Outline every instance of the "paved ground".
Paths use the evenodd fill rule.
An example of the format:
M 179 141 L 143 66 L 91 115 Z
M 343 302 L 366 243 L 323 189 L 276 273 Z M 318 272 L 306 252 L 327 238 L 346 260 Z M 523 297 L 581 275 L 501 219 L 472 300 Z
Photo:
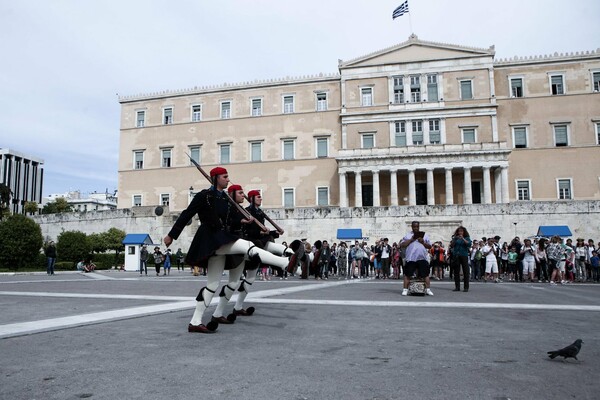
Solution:
M 275 399 L 596 399 L 600 366 L 600 285 L 587 284 L 552 287 L 544 284 L 474 283 L 469 293 L 453 292 L 452 282 L 433 282 L 434 297 L 401 297 L 399 281 L 363 280 L 301 281 L 297 279 L 256 282 L 246 304 L 257 307 L 255 316 L 238 318 L 234 325 L 221 325 L 215 335 L 186 333 L 195 297 L 205 280 L 174 271 L 170 277 L 140 277 L 135 273 L 108 271 L 89 274 L 59 273 L 51 278 L 44 274 L 0 275 L 0 399 L 189 399 L 194 398 Z M 571 343 L 578 337 L 585 341 L 578 361 L 548 360 L 545 352 Z

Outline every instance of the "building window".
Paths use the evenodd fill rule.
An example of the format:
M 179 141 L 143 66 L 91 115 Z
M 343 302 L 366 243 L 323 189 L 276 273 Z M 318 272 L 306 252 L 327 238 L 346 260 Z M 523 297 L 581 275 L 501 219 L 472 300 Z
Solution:
M 163 206 L 169 206 L 170 200 L 170 195 L 168 194 L 161 194 L 160 204 Z
M 476 132 L 475 128 L 463 128 L 462 130 L 463 142 L 461 143 L 475 143 L 476 141 Z
M 600 145 L 600 122 L 598 122 L 595 124 L 596 130 L 596 134 L 597 144 Z
M 192 105 L 191 108 L 191 121 L 193 122 L 197 122 L 201 121 L 202 117 L 202 106 L 200 105 Z
M 325 111 L 328 109 L 327 94 L 328 93 L 322 92 L 320 93 L 316 93 L 316 110 L 319 111 Z
M 224 101 L 220 103 L 221 109 L 221 119 L 227 119 L 231 118 L 231 101 Z
M 294 189 L 292 188 L 284 188 L 283 191 L 283 204 L 284 208 L 293 208 L 295 203 L 294 200 Z
M 524 97 L 523 96 L 523 79 L 521 78 L 510 78 L 510 83 L 511 97 L 516 98 Z
M 440 144 L 441 142 L 440 124 L 440 120 L 438 119 L 431 119 L 433 120 L 429 120 L 429 143 L 434 144 Z
M 428 90 L 427 99 L 429 101 L 436 102 L 439 100 L 438 93 L 438 88 L 437 75 L 428 75 L 427 78 L 427 92 Z
M 133 202 L 132 200 L 133 207 L 138 207 L 142 206 L 142 195 L 134 195 L 133 198 Z
M 262 114 L 262 99 L 252 99 L 251 102 L 251 116 L 261 116 Z
M 292 139 L 286 139 L 282 141 L 282 148 L 283 160 L 294 160 L 295 158 L 295 141 Z
M 317 206 L 328 206 L 329 204 L 329 188 L 327 187 L 318 187 L 317 190 Z
M 230 163 L 230 159 L 231 145 L 229 144 L 221 144 L 220 147 L 220 163 L 223 164 L 228 164 Z
M 145 126 L 145 111 L 143 110 L 141 110 L 136 112 L 136 127 L 141 128 Z
M 407 144 L 406 131 L 406 122 L 404 121 L 397 121 L 399 122 L 395 122 L 395 146 L 406 146 Z
M 554 134 L 555 146 L 558 147 L 562 147 L 567 146 L 569 145 L 568 138 L 568 129 L 567 125 L 553 125 Z
M 368 149 L 376 147 L 374 142 L 375 138 L 373 133 L 366 133 L 361 135 L 362 139 L 362 148 L 364 149 Z
M 472 80 L 461 80 L 460 83 L 460 97 L 462 100 L 466 100 L 473 99 L 472 82 Z
M 517 186 L 517 199 L 520 201 L 530 201 L 531 199 L 530 188 L 530 181 L 528 180 L 519 180 L 516 182 Z
M 171 167 L 172 151 L 172 149 L 162 149 L 161 152 L 161 157 L 162 161 L 161 166 L 165 168 Z
M 414 120 L 416 121 L 412 121 L 412 141 L 413 145 L 422 145 L 423 143 L 423 121 L 421 120 Z
M 568 200 L 572 199 L 571 179 L 559 179 L 557 180 L 558 192 L 558 198 L 561 200 Z
M 190 159 L 190 165 L 194 165 L 192 161 L 191 160 L 195 161 L 196 163 L 201 164 L 201 146 L 190 146 L 189 148 L 191 161 Z
M 527 128 L 525 127 L 513 127 L 513 138 L 514 148 L 526 148 L 528 147 L 527 140 Z
M 411 102 L 420 102 L 421 100 L 420 76 L 410 76 L 410 82 L 411 98 Z
M 394 103 L 396 104 L 400 104 L 404 103 L 404 82 L 403 77 L 394 77 L 393 79 L 393 83 Z
M 258 162 L 262 161 L 262 142 L 250 142 L 251 157 L 251 161 L 254 162 Z
M 134 151 L 134 169 L 143 169 L 144 159 L 144 151 Z
M 596 92 L 600 92 L 600 72 L 594 72 L 592 73 L 593 87 L 593 91 Z
M 318 138 L 316 139 L 316 143 L 317 157 L 319 158 L 323 158 L 328 157 L 328 138 Z
M 287 114 L 288 113 L 294 113 L 294 96 L 290 95 L 283 97 L 283 112 Z
M 164 108 L 163 111 L 163 124 L 167 125 L 173 123 L 173 108 Z
M 552 95 L 561 95 L 565 93 L 564 86 L 564 76 L 562 75 L 550 75 L 550 77 L 551 91 Z
M 361 88 L 361 105 L 364 106 L 372 106 L 373 104 L 373 90 L 370 86 L 365 88 Z

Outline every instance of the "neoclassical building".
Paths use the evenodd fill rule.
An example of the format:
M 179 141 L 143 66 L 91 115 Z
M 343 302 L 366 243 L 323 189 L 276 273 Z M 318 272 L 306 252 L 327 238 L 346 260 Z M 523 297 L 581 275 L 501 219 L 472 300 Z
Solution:
M 193 194 L 208 184 L 191 163 L 188 154 L 208 170 L 217 165 L 226 165 L 233 183 L 243 184 L 244 188 L 262 190 L 265 208 L 327 207 L 363 207 L 476 204 L 600 199 L 600 50 L 498 60 L 493 46 L 485 49 L 430 42 L 413 35 L 403 43 L 350 60 L 339 61 L 339 74 L 267 80 L 119 97 L 121 105 L 118 208 L 166 204 L 172 210 L 184 210 Z

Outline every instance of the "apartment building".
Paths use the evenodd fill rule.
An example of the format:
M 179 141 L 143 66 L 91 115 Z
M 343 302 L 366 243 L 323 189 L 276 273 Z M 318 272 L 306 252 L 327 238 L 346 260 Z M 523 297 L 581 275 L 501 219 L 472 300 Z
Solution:
M 24 205 L 28 202 L 35 202 L 41 205 L 42 199 L 43 177 L 43 160 L 39 158 L 21 153 L 8 148 L 0 148 L 0 183 L 4 184 L 12 191 L 11 203 L 9 207 L 11 214 L 24 214 Z
M 600 51 L 496 60 L 494 46 L 486 49 L 424 41 L 412 34 L 406 42 L 350 60 L 339 61 L 339 74 L 268 80 L 120 97 L 121 106 L 118 208 L 157 205 L 169 206 L 172 211 L 184 209 L 193 195 L 209 184 L 190 162 L 188 155 L 208 170 L 219 164 L 227 168 L 233 183 L 263 191 L 264 207 L 279 208 L 318 207 L 371 207 L 409 205 L 489 204 L 494 203 L 600 199 Z

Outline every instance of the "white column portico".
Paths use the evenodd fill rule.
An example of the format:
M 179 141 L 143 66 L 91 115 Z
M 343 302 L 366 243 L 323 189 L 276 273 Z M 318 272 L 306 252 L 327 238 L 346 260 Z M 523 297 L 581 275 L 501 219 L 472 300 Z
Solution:
M 471 167 L 464 167 L 464 189 L 463 193 L 464 195 L 463 204 L 472 204 L 472 197 L 471 176 Z
M 339 175 L 339 201 L 340 207 L 348 207 L 347 185 L 346 180 L 346 174 L 345 172 L 341 172 L 337 175 Z
M 488 166 L 484 166 L 483 169 L 483 190 L 484 194 L 483 199 L 483 204 L 490 204 L 491 202 L 491 186 L 490 167 Z
M 413 206 L 416 205 L 416 190 L 415 173 L 415 169 L 409 169 L 408 172 L 408 178 L 409 200 L 409 205 Z
M 427 204 L 430 205 L 434 205 L 435 203 L 434 188 L 434 172 L 432 168 L 427 168 L 427 172 L 426 176 L 427 182 Z
M 395 206 L 399 204 L 398 194 L 397 177 L 397 171 L 393 169 L 390 173 L 390 179 L 391 201 L 391 206 Z
M 453 183 L 452 172 L 452 168 L 445 168 L 445 177 L 446 199 L 446 205 L 452 205 L 453 203 Z
M 502 196 L 501 175 L 501 168 L 497 167 L 494 170 L 494 187 L 495 199 L 495 203 L 498 204 L 502 202 Z
M 504 165 L 501 169 L 502 192 L 502 203 L 509 203 L 508 181 L 508 167 Z
M 380 197 L 379 171 L 373 171 L 372 173 L 373 185 L 373 207 L 377 207 L 381 206 Z
M 362 207 L 362 180 L 361 171 L 355 171 L 355 207 Z

